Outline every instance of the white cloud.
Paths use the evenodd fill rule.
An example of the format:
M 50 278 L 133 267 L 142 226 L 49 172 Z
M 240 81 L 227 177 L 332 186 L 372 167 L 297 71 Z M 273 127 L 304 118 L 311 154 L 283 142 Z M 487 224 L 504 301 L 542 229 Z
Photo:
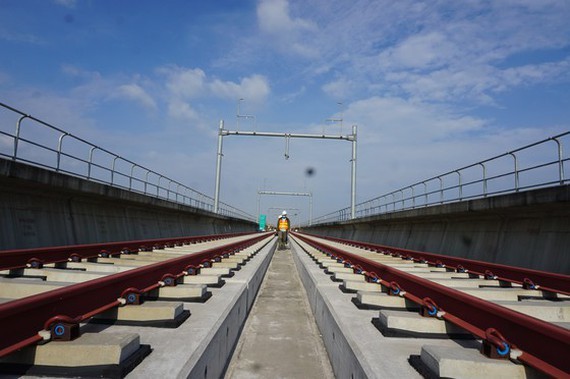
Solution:
M 173 65 L 174 66 L 168 66 L 162 67 L 157 70 L 159 73 L 167 76 L 167 80 L 166 87 L 170 93 L 178 97 L 191 98 L 199 96 L 204 94 L 205 87 L 206 75 L 203 70 L 196 68 L 194 69 L 181 67 Z
M 210 92 L 215 96 L 228 99 L 236 99 L 241 97 L 245 98 L 249 101 L 256 102 L 261 102 L 270 94 L 270 88 L 267 79 L 261 75 L 253 75 L 242 79 L 239 83 L 228 81 L 223 81 L 216 79 L 212 81 L 209 85 Z
M 316 26 L 312 22 L 299 18 L 291 18 L 289 8 L 289 4 L 287 0 L 261 0 L 257 9 L 257 15 L 260 28 L 263 32 L 274 34 L 291 33 L 295 34 L 300 32 L 314 30 Z
M 391 49 L 386 50 L 379 55 L 380 64 L 387 64 L 390 66 L 400 68 L 416 68 L 423 69 L 442 65 L 448 62 L 453 56 L 457 48 L 450 43 L 442 33 L 438 32 L 430 32 L 426 34 L 418 34 L 410 37 Z
M 157 105 L 153 98 L 140 86 L 137 84 L 132 83 L 119 86 L 115 95 L 116 97 L 123 98 L 137 102 L 144 106 L 145 108 L 153 110 L 157 108 Z
M 454 138 L 476 131 L 480 131 L 487 124 L 487 121 L 455 113 L 448 108 L 399 98 L 387 98 L 373 97 L 350 104 L 344 116 L 357 124 L 367 138 L 362 140 L 362 144 L 372 144 L 381 143 L 391 145 L 401 143 L 408 145 L 428 144 L 435 141 Z
M 270 93 L 270 87 L 267 78 L 261 75 L 255 74 L 242 78 L 239 82 L 229 81 L 224 81 L 220 79 L 208 77 L 204 71 L 198 68 L 187 68 L 176 66 L 167 66 L 157 69 L 159 73 L 167 77 L 167 81 L 165 85 L 168 92 L 169 101 L 179 101 L 182 99 L 189 99 L 206 98 L 210 97 L 235 100 L 242 97 L 253 102 L 263 102 Z
M 172 100 L 168 105 L 168 112 L 169 116 L 179 120 L 188 121 L 194 121 L 199 118 L 197 112 L 187 103 L 183 101 L 177 100 Z
M 351 80 L 345 77 L 341 77 L 343 78 L 338 78 L 333 81 L 327 83 L 322 86 L 322 90 L 328 95 L 333 98 L 339 100 L 343 99 L 350 98 L 354 91 L 356 84 Z
M 11 30 L 11 31 L 0 29 L 0 40 L 4 40 L 10 42 L 19 43 L 23 43 L 35 45 L 44 45 L 45 41 L 40 37 L 33 34 L 25 33 L 21 33 Z
M 67 8 L 75 8 L 77 4 L 77 0 L 53 0 L 55 4 L 63 6 Z
M 291 17 L 289 2 L 286 0 L 261 0 L 258 5 L 257 10 L 257 19 L 260 30 L 268 39 L 268 46 L 275 48 L 287 55 L 294 55 L 309 58 L 316 58 L 318 55 L 318 46 L 311 42 L 311 36 L 319 30 L 314 22 L 298 17 Z

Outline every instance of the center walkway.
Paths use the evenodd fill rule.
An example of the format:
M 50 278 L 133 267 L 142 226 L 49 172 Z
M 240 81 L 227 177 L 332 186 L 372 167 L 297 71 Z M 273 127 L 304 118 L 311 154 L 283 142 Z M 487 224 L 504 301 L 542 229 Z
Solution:
M 230 378 L 334 378 L 331 366 L 318 329 L 316 325 L 303 287 L 293 260 L 291 250 L 276 250 L 257 298 L 246 323 L 225 377 Z

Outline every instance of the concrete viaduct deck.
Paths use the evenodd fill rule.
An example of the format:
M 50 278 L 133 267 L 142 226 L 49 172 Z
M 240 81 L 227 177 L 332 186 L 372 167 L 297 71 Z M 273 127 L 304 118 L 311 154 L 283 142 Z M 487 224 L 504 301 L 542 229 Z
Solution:
M 9 344 L 1 347 L 0 372 L 18 372 L 22 375 L 138 377 L 305 377 L 308 372 L 324 377 L 533 377 L 570 375 L 570 370 L 563 357 L 570 353 L 568 288 L 570 267 L 570 186 L 561 186 L 314 226 L 293 237 L 287 250 L 277 252 L 275 237 L 255 232 L 255 223 L 210 212 L 7 160 L 0 160 L 0 318 L 11 320 L 30 306 L 46 303 L 42 311 L 35 313 L 31 336 L 17 348 Z M 120 291 L 92 309 L 80 293 L 95 285 Z M 474 320 L 456 309 L 471 308 L 450 302 L 446 296 L 472 302 L 501 316 L 490 323 L 482 310 Z M 75 323 L 73 341 L 36 344 L 58 336 L 57 322 Z M 513 278 L 498 269 L 519 266 L 524 278 Z M 528 345 L 531 339 L 557 347 L 551 352 Z M 82 305 L 60 304 L 62 296 L 77 297 Z M 520 332 L 512 333 L 510 319 L 520 320 Z M 480 349 L 493 356 L 500 355 L 505 359 L 491 359 L 479 353 Z M 142 305 L 130 304 L 139 294 L 144 300 Z M 533 337 L 533 331 L 545 329 L 544 337 Z M 419 287 L 435 291 L 426 297 Z M 526 335 L 525 323 L 533 324 Z M 9 334 L 17 342 L 19 333 Z M 46 311 L 51 305 L 57 312 Z

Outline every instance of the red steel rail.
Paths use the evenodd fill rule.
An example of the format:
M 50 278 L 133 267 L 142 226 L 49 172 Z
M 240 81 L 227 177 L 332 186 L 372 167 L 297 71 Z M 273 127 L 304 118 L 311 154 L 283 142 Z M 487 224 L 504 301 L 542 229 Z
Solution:
M 161 262 L 77 284 L 1 304 L 0 305 L 0 321 L 2 338 L 0 338 L 0 357 L 8 354 L 22 347 L 39 342 L 43 338 L 38 334 L 45 330 L 49 330 L 53 323 L 60 321 L 75 323 L 83 322 L 96 314 L 129 301 L 130 295 L 144 293 L 164 285 L 164 281 L 174 285 L 177 283 L 172 280 L 188 273 L 188 271 L 206 262 L 211 262 L 226 254 L 232 254 L 236 251 L 252 245 L 268 237 L 270 233 L 257 234 L 243 241 L 209 249 L 205 251 L 171 259 Z
M 0 270 L 4 270 L 15 269 L 30 266 L 52 263 L 66 262 L 70 260 L 74 260 L 94 258 L 102 255 L 100 254 L 118 255 L 124 252 L 139 252 L 137 251 L 153 248 L 158 248 L 166 246 L 170 247 L 199 242 L 239 236 L 249 234 L 247 233 L 233 233 L 235 234 L 212 235 L 141 240 L 116 242 L 95 244 L 73 245 L 54 247 L 8 250 L 0 251 Z
M 333 241 L 363 248 L 389 255 L 401 257 L 419 262 L 424 262 L 436 266 L 443 266 L 461 272 L 466 272 L 487 277 L 492 277 L 498 280 L 521 284 L 527 288 L 538 289 L 561 294 L 570 295 L 570 276 L 542 271 L 474 260 L 431 253 L 398 248 L 384 245 L 374 244 L 331 237 L 321 237 L 317 235 L 312 236 Z
M 296 237 L 359 272 L 364 273 L 370 281 L 377 282 L 389 288 L 389 294 L 402 296 L 416 302 L 431 316 L 438 317 L 462 327 L 477 337 L 496 347 L 498 353 L 501 349 L 504 356 L 511 352 L 516 359 L 554 377 L 566 377 L 570 375 L 570 331 L 560 327 L 523 314 L 419 277 L 322 243 L 293 232 Z

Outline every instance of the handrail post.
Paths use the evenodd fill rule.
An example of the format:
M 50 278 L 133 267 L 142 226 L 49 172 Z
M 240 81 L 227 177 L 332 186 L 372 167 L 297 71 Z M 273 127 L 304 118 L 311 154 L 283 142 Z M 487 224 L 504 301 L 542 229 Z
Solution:
M 66 132 L 62 134 L 61 134 L 59 138 L 58 144 L 57 159 L 56 172 L 59 172 L 60 166 L 61 154 L 63 139 L 69 134 Z
M 29 115 L 22 115 L 18 120 L 16 126 L 16 131 L 14 141 L 14 147 L 13 160 L 16 160 L 17 156 L 18 147 L 20 132 L 21 127 L 21 123 L 25 118 L 29 118 L 31 116 Z
M 137 165 L 133 163 L 132 167 L 131 168 L 129 179 L 129 190 L 132 190 L 132 181 L 134 173 L 134 169 Z
M 480 162 L 479 165 L 482 167 L 483 171 L 483 193 L 484 197 L 487 197 L 487 184 L 486 171 L 486 167 L 484 163 Z
M 94 151 L 99 148 L 97 146 L 93 146 L 90 150 L 89 157 L 88 168 L 88 172 L 87 179 L 90 179 L 91 177 L 91 172 L 93 155 Z
M 462 198 L 462 176 L 459 170 L 456 170 L 455 173 L 457 173 L 459 178 L 458 180 L 459 186 L 459 199 L 461 202 Z
M 427 185 L 425 181 L 421 182 L 424 184 L 425 203 L 424 206 L 428 207 L 428 196 Z
M 564 165 L 563 167 L 564 162 L 562 158 L 563 153 L 562 148 L 562 146 L 559 140 L 555 137 L 551 138 L 557 144 L 558 150 L 558 161 L 559 175 L 559 179 L 561 186 L 564 182 Z
M 415 208 L 415 196 L 414 187 L 412 186 L 410 186 L 412 193 L 412 208 Z
M 442 204 L 444 203 L 443 186 L 443 178 L 442 180 L 441 176 L 436 177 L 439 179 L 440 183 L 440 203 Z
M 180 183 L 176 183 L 177 185 L 176 192 L 176 196 L 175 201 L 178 203 L 179 202 L 178 199 L 180 187 Z M 184 204 L 184 197 L 183 195 L 183 199 L 182 203 Z
M 519 190 L 519 179 L 518 164 L 518 160 L 516 156 L 513 152 L 509 152 L 508 154 L 512 156 L 514 160 L 514 166 L 515 184 L 515 192 L 518 192 Z
M 114 157 L 111 171 L 111 185 L 114 184 L 114 177 L 116 162 L 116 160 L 120 158 L 119 156 L 115 156 L 115 159 Z
M 161 175 L 159 175 L 159 177 L 157 187 L 157 197 L 160 197 L 159 192 L 161 187 L 160 186 L 161 179 L 164 177 Z
M 150 173 L 150 170 L 147 169 L 147 172 L 145 176 L 144 190 L 144 194 L 147 194 L 147 189 L 148 177 Z

